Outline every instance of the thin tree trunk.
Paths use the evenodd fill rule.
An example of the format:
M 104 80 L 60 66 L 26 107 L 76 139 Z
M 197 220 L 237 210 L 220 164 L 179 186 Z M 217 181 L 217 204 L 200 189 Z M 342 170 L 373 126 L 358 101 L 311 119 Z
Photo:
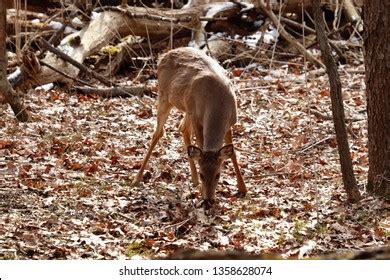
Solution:
M 333 118 L 335 129 L 339 155 L 344 187 L 348 197 L 348 201 L 352 202 L 356 202 L 360 200 L 361 196 L 357 186 L 356 180 L 353 171 L 353 167 L 348 142 L 347 132 L 345 124 L 345 118 L 342 95 L 342 88 L 340 78 L 338 72 L 336 63 L 331 53 L 331 49 L 327 38 L 325 34 L 324 22 L 321 13 L 320 0 L 312 0 L 313 9 L 318 40 L 320 45 L 322 55 L 327 71 L 329 78 Z
M 7 66 L 6 43 L 6 3 L 0 0 L 0 92 L 4 97 L 6 103 L 10 104 L 10 105 L 16 116 L 19 121 L 28 121 L 28 114 L 18 96 L 9 83 L 7 79 Z
M 365 32 L 364 36 L 365 54 L 364 54 L 366 74 L 366 90 L 367 102 L 368 124 L 368 144 L 369 166 L 367 189 L 370 192 L 377 195 L 390 197 L 390 94 L 390 44 L 390 1 L 374 0 L 364 1 L 364 28 Z

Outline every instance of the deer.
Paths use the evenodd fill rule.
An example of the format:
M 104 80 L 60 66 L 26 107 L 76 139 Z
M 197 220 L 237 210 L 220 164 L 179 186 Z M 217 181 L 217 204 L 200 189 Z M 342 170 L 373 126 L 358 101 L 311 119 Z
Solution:
M 237 121 L 237 105 L 236 96 L 230 80 L 226 75 L 223 67 L 219 65 L 217 61 L 207 55 L 201 50 L 190 47 L 181 47 L 169 51 L 162 56 L 157 67 L 157 73 L 159 88 L 157 118 L 157 124 L 150 145 L 132 185 L 137 185 L 141 182 L 146 165 L 157 143 L 164 133 L 164 126 L 173 107 L 185 113 L 179 126 L 188 154 L 192 182 L 194 186 L 198 186 L 200 176 L 202 197 L 205 209 L 210 209 L 215 201 L 215 194 L 220 176 L 222 162 L 229 157 L 232 161 L 237 180 L 239 194 L 245 195 L 247 191 L 239 166 L 232 141 L 232 127 Z M 191 144 L 191 137 L 195 135 L 196 146 Z M 195 162 L 199 164 L 199 178 L 196 167 Z

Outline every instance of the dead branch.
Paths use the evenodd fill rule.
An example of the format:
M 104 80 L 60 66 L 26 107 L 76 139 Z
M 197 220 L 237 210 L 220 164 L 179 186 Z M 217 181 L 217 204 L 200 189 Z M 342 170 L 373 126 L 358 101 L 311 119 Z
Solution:
M 74 88 L 81 91 L 81 92 L 89 94 L 96 94 L 106 98 L 119 97 L 127 97 L 136 96 L 140 97 L 144 95 L 147 91 L 148 94 L 148 95 L 152 95 L 151 93 L 146 90 L 144 86 L 124 87 L 119 88 L 117 87 L 104 88 L 90 87 L 85 87 L 75 86 Z
M 79 69 L 83 72 L 91 76 L 104 84 L 104 85 L 109 86 L 114 86 L 115 90 L 111 89 L 113 93 L 114 91 L 122 92 L 123 96 L 135 94 L 137 92 L 133 89 L 131 89 L 131 92 L 127 92 L 126 90 L 115 83 L 105 78 L 105 77 L 83 65 L 70 57 L 57 49 L 51 46 L 46 40 L 42 39 L 41 41 L 43 45 L 44 48 L 55 54 L 65 61 L 69 62 L 71 64 Z
M 110 86 L 114 84 L 114 83 L 107 79 L 103 76 L 80 63 L 75 60 L 61 51 L 57 49 L 50 45 L 46 40 L 42 39 L 41 40 L 42 45 L 43 43 L 43 47 L 59 57 L 65 61 L 68 62 L 90 76 L 91 76 L 108 86 Z
M 299 43 L 281 26 L 278 19 L 272 10 L 267 9 L 267 7 L 263 0 L 259 0 L 258 2 L 259 6 L 267 15 L 278 28 L 278 30 L 283 38 L 289 43 L 303 55 L 308 58 L 308 60 L 321 67 L 325 67 L 322 62 L 321 62 L 317 59 L 311 54 Z
M 192 30 L 197 29 L 200 22 L 200 17 L 204 15 L 212 6 L 210 3 L 202 6 L 187 9 L 175 10 L 163 10 L 141 7 L 132 7 L 124 6 L 107 8 L 91 20 L 91 22 L 80 31 L 65 37 L 57 48 L 60 52 L 65 54 L 73 59 L 81 65 L 85 58 L 99 50 L 109 42 L 115 38 L 133 35 L 147 38 L 152 42 L 160 41 L 163 39 L 169 38 L 172 33 L 176 39 L 184 36 L 189 37 Z M 27 79 L 21 87 L 29 87 L 29 85 L 40 85 L 58 81 L 67 83 L 70 80 L 58 72 L 44 66 L 36 71 L 31 71 L 32 75 Z M 41 60 L 58 70 L 72 77 L 76 77 L 80 71 L 78 67 L 57 58 L 57 55 L 52 52 L 47 52 L 45 58 Z M 218 17 L 235 16 L 238 5 L 234 4 L 229 8 L 214 16 Z

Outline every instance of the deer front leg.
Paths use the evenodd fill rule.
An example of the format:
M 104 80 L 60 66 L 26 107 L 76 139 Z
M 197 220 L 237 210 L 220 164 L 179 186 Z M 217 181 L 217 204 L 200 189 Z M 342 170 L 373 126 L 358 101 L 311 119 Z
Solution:
M 191 143 L 192 128 L 190 119 L 189 119 L 188 115 L 186 115 L 181 122 L 180 126 L 180 130 L 181 130 L 186 150 Z M 195 163 L 193 159 L 189 158 L 189 162 L 190 166 L 191 174 L 192 181 L 194 185 L 195 186 L 199 185 L 199 180 Z
M 159 139 L 163 136 L 164 132 L 164 125 L 168 117 L 172 107 L 168 104 L 162 104 L 160 101 L 159 104 L 157 115 L 157 125 L 151 141 L 151 143 L 146 155 L 138 172 L 131 185 L 137 185 L 142 181 L 144 170 L 156 144 L 158 143 Z
M 244 194 L 247 192 L 247 189 L 240 170 L 236 155 L 235 151 L 234 150 L 231 156 L 231 157 L 236 175 L 237 181 L 237 185 L 240 192 Z M 231 129 L 226 133 L 225 138 L 226 145 L 227 144 L 232 144 L 232 133 Z

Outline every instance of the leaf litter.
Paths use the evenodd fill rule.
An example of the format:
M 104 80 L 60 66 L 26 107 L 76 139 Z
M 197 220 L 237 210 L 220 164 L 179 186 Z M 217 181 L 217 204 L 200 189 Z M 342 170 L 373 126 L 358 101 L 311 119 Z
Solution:
M 390 204 L 365 194 L 364 187 L 368 168 L 364 76 L 346 67 L 341 70 L 350 145 L 356 176 L 365 199 L 354 205 L 348 205 L 343 190 L 332 120 L 320 116 L 330 115 L 330 99 L 326 76 L 310 79 L 287 66 L 277 71 L 259 71 L 255 68 L 231 70 L 237 92 L 239 119 L 234 128 L 234 142 L 249 193 L 243 198 L 238 198 L 233 168 L 229 161 L 225 162 L 213 216 L 206 215 L 200 205 L 200 190 L 191 185 L 189 168 L 178 125 L 183 114 L 177 111 L 172 113 L 165 127 L 166 133 L 153 153 L 144 176 L 144 182 L 136 187 L 129 186 L 139 167 L 151 139 L 156 120 L 156 99 L 148 97 L 116 98 L 108 99 L 55 89 L 30 91 L 24 98 L 34 120 L 25 124 L 16 122 L 9 107 L 2 105 L 0 121 L 0 259 L 96 259 L 149 258 L 166 255 L 180 248 L 187 248 L 224 250 L 237 249 L 255 253 L 276 253 L 286 257 L 308 257 L 318 254 L 343 250 L 359 249 L 387 244 L 390 238 Z

